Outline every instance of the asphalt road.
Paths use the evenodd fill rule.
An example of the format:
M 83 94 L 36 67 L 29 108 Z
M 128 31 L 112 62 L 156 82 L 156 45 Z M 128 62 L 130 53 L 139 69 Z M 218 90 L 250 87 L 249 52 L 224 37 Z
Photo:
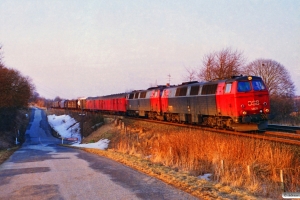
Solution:
M 143 174 L 121 164 L 100 156 L 93 155 L 77 149 L 68 148 L 60 146 L 61 140 L 53 137 L 46 119 L 46 115 L 42 110 L 34 109 L 32 117 L 26 133 L 26 143 L 17 151 L 4 163 L 0 167 L 0 199 L 10 200 L 17 199 L 88 199 L 148 199 L 197 199 L 190 195 L 168 185 L 156 179 Z

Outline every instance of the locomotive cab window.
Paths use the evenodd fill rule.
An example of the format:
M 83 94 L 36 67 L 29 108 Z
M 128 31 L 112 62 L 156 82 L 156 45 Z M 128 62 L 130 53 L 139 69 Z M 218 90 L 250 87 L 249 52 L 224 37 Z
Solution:
M 247 92 L 251 90 L 250 83 L 251 82 L 246 81 L 248 82 L 244 81 L 240 81 L 242 82 L 238 82 L 238 92 Z
M 230 93 L 231 91 L 232 83 L 226 83 L 225 92 L 226 93 Z
M 192 86 L 190 91 L 190 95 L 198 95 L 200 86 L 198 85 L 196 86 Z
M 187 87 L 182 87 L 184 88 L 178 88 L 177 87 L 176 92 L 175 96 L 186 96 L 187 92 Z
M 253 90 L 258 91 L 267 89 L 266 88 L 266 87 L 262 81 L 260 80 L 253 80 L 252 83 Z
M 134 95 L 134 93 L 132 93 L 129 95 L 129 99 L 133 99 Z
M 139 95 L 139 93 L 135 93 L 134 98 L 137 99 Z
M 217 86 L 217 84 L 212 84 L 214 85 L 204 85 L 202 88 L 201 94 L 203 95 L 210 94 L 215 94 L 217 89 L 218 84 Z
M 146 96 L 146 91 L 142 92 L 141 91 L 140 98 L 145 98 Z

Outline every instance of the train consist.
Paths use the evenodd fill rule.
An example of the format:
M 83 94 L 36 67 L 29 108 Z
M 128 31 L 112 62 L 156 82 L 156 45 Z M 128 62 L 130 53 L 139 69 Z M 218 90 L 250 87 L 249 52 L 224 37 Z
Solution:
M 230 79 L 206 82 L 188 82 L 175 86 L 160 86 L 149 88 L 146 90 L 136 90 L 129 93 L 123 93 L 105 96 L 83 98 L 75 100 L 65 100 L 53 102 L 52 108 L 73 109 L 132 116 L 176 122 L 194 124 L 230 129 L 240 131 L 259 130 L 267 128 L 270 113 L 269 94 L 267 89 L 261 78 L 256 76 L 235 76 Z

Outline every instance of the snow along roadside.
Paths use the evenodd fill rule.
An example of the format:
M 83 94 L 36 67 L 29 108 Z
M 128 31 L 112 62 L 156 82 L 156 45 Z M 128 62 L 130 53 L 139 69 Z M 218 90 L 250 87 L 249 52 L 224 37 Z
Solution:
M 48 115 L 48 121 L 51 127 L 63 138 L 77 138 L 78 142 L 72 145 L 73 146 L 86 148 L 90 148 L 101 149 L 103 150 L 108 148 L 108 145 L 110 141 L 107 139 L 101 139 L 97 142 L 95 143 L 84 144 L 80 144 L 81 140 L 80 130 L 80 126 L 78 122 L 73 118 L 68 115 L 62 115 L 58 116 L 54 115 Z

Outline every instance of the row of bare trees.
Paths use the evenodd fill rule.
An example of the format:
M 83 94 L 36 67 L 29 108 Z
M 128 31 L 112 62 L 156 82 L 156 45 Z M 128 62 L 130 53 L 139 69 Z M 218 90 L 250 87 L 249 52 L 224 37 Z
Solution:
M 10 69 L 4 66 L 1 55 L 0 56 L 0 131 L 7 131 L 11 129 L 15 126 L 15 119 L 17 115 L 18 110 L 28 106 L 29 99 L 32 97 L 33 92 L 35 88 L 30 78 L 24 76 L 18 71 L 14 69 Z M 1 46 L 0 49 L 1 51 Z
M 202 67 L 196 68 L 186 68 L 187 75 L 184 77 L 185 81 L 192 81 L 196 80 L 201 81 L 210 81 L 214 80 L 227 79 L 233 76 L 244 74 L 245 75 L 261 76 L 269 90 L 271 101 L 271 106 L 273 114 L 276 116 L 274 120 L 276 122 L 282 121 L 283 119 L 290 118 L 291 113 L 296 110 L 294 98 L 295 96 L 295 86 L 288 71 L 283 65 L 276 61 L 271 59 L 258 59 L 250 63 L 246 63 L 246 59 L 242 52 L 237 50 L 232 50 L 230 47 L 219 51 L 212 52 L 203 56 Z

